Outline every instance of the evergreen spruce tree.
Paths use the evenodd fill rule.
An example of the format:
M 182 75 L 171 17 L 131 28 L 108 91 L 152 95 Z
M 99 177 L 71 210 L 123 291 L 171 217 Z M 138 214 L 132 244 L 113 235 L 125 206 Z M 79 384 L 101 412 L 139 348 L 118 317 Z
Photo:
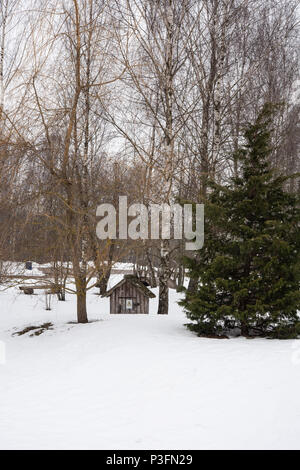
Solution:
M 234 330 L 245 336 L 259 335 L 280 338 L 295 338 L 300 334 L 299 317 L 296 310 L 300 308 L 300 289 L 299 248 L 300 244 L 299 223 L 299 198 L 285 191 L 284 187 L 287 177 L 276 175 L 270 166 L 271 138 L 270 127 L 275 106 L 266 104 L 254 124 L 249 126 L 245 133 L 246 145 L 237 152 L 241 167 L 241 176 L 230 180 L 229 185 L 223 186 L 212 183 L 210 194 L 205 206 L 205 242 L 197 261 L 190 259 L 186 260 L 191 277 L 199 280 L 197 289 L 193 292 L 185 291 L 185 298 L 181 303 L 185 308 L 188 318 L 193 321 L 187 326 L 200 335 L 216 335 L 227 334 Z

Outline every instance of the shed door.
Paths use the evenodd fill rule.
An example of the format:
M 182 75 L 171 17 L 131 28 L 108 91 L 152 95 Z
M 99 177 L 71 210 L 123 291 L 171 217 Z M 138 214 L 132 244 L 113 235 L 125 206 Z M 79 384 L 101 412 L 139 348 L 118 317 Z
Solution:
M 129 313 L 127 314 L 133 313 L 137 313 L 137 307 L 136 298 L 132 297 L 119 297 L 118 302 L 118 313 Z

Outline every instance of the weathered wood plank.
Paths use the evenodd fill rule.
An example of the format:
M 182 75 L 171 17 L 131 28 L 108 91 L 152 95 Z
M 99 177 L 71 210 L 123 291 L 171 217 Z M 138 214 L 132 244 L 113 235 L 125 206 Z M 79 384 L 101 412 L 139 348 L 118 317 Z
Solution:
M 134 283 L 129 280 L 125 280 L 125 282 L 120 283 L 120 286 L 115 286 L 115 288 L 111 289 L 111 293 L 109 293 L 110 301 L 110 314 L 149 314 L 149 291 L 144 291 L 138 283 Z M 132 309 L 128 309 L 127 304 L 127 300 L 132 300 Z M 150 291 L 150 295 L 153 296 L 151 293 Z

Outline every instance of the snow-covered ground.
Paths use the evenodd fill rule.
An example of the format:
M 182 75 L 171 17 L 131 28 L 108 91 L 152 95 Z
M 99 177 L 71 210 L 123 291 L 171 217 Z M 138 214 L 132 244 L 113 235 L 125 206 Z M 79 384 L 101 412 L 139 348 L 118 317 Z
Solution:
M 179 294 L 170 291 L 170 316 L 155 316 L 156 298 L 150 301 L 151 315 L 109 315 L 109 299 L 101 299 L 92 290 L 88 297 L 90 323 L 85 325 L 71 324 L 75 319 L 75 298 L 68 294 L 66 303 L 53 300 L 53 311 L 45 312 L 43 295 L 25 296 L 16 287 L 0 293 L 0 413 L 0 449 L 7 449 L 200 449 L 300 449 L 300 342 L 294 341 L 248 340 L 240 338 L 228 340 L 200 339 L 184 328 L 185 316 L 176 303 Z M 37 336 L 11 336 L 14 332 L 30 325 L 37 325 L 48 321 L 54 323 L 54 329 Z M 119 280 L 116 276 L 112 282 Z

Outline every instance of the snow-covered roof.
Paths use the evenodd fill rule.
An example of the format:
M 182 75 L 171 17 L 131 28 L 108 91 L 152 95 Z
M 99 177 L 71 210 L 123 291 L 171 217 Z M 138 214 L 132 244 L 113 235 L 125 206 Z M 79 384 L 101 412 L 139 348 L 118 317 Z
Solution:
M 128 282 L 141 291 L 146 296 L 150 298 L 154 298 L 155 294 L 152 293 L 150 289 L 148 289 L 142 281 L 134 275 L 126 274 L 123 279 L 113 287 L 105 293 L 102 297 L 109 297 L 116 289 L 120 287 L 127 282 Z

